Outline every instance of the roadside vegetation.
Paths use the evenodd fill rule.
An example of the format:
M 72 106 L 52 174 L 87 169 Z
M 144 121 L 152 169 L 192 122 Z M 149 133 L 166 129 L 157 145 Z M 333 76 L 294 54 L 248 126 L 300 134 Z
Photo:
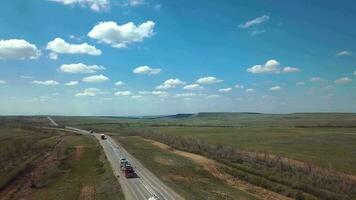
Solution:
M 257 198 L 250 194 L 236 189 L 224 183 L 224 181 L 217 179 L 208 172 L 192 162 L 188 159 L 174 154 L 168 151 L 165 151 L 149 143 L 138 137 L 123 137 L 117 136 L 113 138 L 118 140 L 124 147 L 127 150 L 147 168 L 160 178 L 165 183 L 186 199 L 206 199 L 215 200 L 222 199 L 255 200 Z
M 94 138 L 70 133 L 57 130 L 42 128 L 48 125 L 48 119 L 40 117 L 1 117 L 0 122 L 0 160 L 0 199 L 3 200 L 28 198 L 43 200 L 48 199 L 59 199 L 64 200 L 79 199 L 110 199 L 108 200 L 124 199 L 120 186 L 116 179 L 112 174 L 112 171 L 100 146 Z
M 72 121 L 73 125 L 88 129 L 121 134 L 121 136 L 139 136 L 161 142 L 179 150 L 200 154 L 224 164 L 220 170 L 252 184 L 297 199 L 314 199 L 343 200 L 356 199 L 355 183 L 356 167 L 356 114 L 334 113 L 308 113 L 280 115 L 249 113 L 201 113 L 193 115 L 179 115 L 164 117 L 130 118 L 116 118 L 112 117 L 86 118 L 90 123 L 86 123 L 83 117 Z M 66 117 L 60 120 L 67 121 Z

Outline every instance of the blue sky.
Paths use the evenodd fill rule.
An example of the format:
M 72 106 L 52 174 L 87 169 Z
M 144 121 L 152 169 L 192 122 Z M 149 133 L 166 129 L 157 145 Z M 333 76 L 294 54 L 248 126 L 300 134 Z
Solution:
M 353 23 L 356 18 L 356 3 L 350 0 L 337 1 L 275 0 L 259 1 L 255 0 L 243 1 L 228 0 L 224 1 L 202 0 L 189 1 L 133 0 L 12 0 L 1 3 L 0 12 L 0 114 L 11 114 L 109 115 L 148 115 L 211 111 L 243 111 L 277 113 L 304 112 L 356 112 L 356 48 L 356 28 Z

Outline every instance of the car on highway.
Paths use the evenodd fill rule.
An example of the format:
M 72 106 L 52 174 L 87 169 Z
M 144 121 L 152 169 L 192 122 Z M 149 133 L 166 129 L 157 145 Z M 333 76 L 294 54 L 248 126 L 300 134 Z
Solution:
M 149 200 L 159 200 L 157 197 L 153 196 L 148 199 Z
M 104 134 L 100 134 L 101 139 L 103 140 L 107 139 L 105 135 Z

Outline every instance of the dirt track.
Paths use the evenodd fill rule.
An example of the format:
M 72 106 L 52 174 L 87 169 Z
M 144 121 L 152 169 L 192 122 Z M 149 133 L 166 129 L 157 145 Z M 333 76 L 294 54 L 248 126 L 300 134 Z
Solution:
M 222 172 L 218 169 L 222 167 L 222 166 L 227 167 L 213 160 L 200 155 L 182 151 L 174 149 L 167 145 L 153 140 L 147 139 L 143 139 L 146 141 L 160 148 L 171 152 L 189 159 L 201 166 L 206 170 L 210 172 L 215 177 L 225 181 L 228 184 L 240 190 L 245 191 L 259 198 L 266 200 L 293 200 L 290 198 L 286 197 L 274 192 L 267 190 L 263 188 L 252 185 L 246 182 L 234 177 L 229 174 Z

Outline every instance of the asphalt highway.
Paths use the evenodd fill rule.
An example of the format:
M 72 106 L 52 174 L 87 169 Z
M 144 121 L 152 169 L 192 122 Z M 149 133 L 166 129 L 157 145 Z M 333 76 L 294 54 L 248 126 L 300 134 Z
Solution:
M 145 200 L 150 198 L 155 197 L 160 200 L 179 200 L 184 198 L 181 197 L 171 189 L 163 183 L 152 173 L 147 169 L 138 161 L 132 156 L 121 146 L 115 142 L 112 138 L 107 136 L 107 139 L 103 140 L 101 139 L 99 134 L 95 134 L 95 136 L 99 141 L 103 148 L 108 159 L 112 166 L 115 176 L 117 176 L 126 198 L 126 199 L 130 199 Z M 134 168 L 137 175 L 137 178 L 126 178 L 120 169 L 120 158 L 127 158 Z

